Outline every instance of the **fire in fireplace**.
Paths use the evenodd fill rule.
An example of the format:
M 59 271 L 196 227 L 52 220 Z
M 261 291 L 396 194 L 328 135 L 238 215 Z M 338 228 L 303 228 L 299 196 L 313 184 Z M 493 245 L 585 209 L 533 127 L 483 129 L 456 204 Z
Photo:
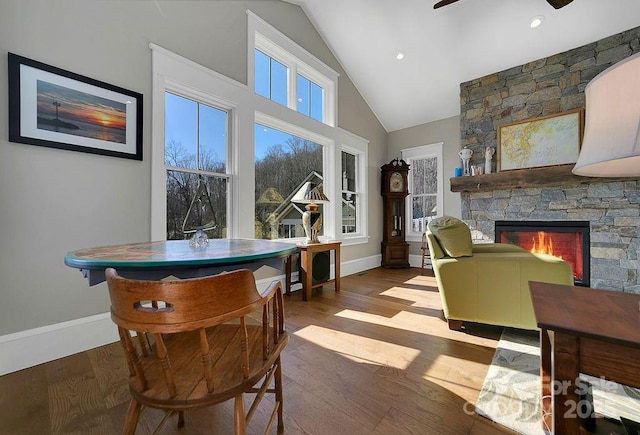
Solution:
M 553 255 L 562 259 L 570 264 L 574 273 L 574 281 L 576 285 L 589 286 L 590 278 L 590 227 L 588 221 L 496 221 L 495 226 L 496 242 L 514 244 L 534 253 L 544 253 Z

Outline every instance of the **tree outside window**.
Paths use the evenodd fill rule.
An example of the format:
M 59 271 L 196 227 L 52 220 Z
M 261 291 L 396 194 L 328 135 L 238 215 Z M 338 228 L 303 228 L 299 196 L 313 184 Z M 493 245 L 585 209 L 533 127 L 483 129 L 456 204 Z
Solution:
M 209 238 L 226 238 L 227 220 L 227 188 L 226 163 L 228 112 L 175 94 L 166 92 L 165 97 L 165 152 L 167 212 L 166 227 L 168 240 L 177 240 L 187 238 L 198 229 L 203 229 Z
M 255 227 L 255 237 L 262 239 L 293 238 L 305 236 L 302 224 L 302 213 L 304 209 L 303 205 L 291 203 L 291 199 L 307 180 L 322 185 L 323 150 L 321 145 L 302 138 L 256 122 L 255 127 L 255 208 L 256 212 Z

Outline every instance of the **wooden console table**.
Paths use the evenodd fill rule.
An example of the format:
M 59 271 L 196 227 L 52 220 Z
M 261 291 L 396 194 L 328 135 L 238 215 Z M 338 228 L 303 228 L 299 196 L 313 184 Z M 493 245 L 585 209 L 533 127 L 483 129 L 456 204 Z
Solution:
M 315 244 L 301 244 L 297 245 L 297 252 L 300 256 L 300 272 L 299 281 L 292 282 L 291 277 L 293 255 L 289 256 L 285 263 L 286 287 L 286 295 L 290 294 L 292 284 L 302 283 L 303 289 L 303 300 L 308 301 L 311 297 L 313 288 L 321 287 L 325 284 L 334 282 L 335 288 L 335 292 L 340 291 L 340 248 L 341 242 L 334 242 L 326 242 Z M 334 251 L 335 271 L 335 278 L 313 284 L 313 255 L 317 252 Z
M 529 286 L 538 327 L 540 328 L 541 356 L 540 372 L 542 393 L 542 411 L 546 425 L 556 434 L 569 435 L 581 433 L 576 407 L 580 399 L 575 389 L 580 372 L 640 389 L 640 295 L 564 285 L 535 282 L 530 282 Z

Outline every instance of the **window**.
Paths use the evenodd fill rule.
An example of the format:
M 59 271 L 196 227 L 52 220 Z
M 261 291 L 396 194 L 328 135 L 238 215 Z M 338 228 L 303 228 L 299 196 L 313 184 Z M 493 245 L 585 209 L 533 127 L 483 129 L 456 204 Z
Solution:
M 342 166 L 342 202 L 341 206 L 342 210 L 342 234 L 349 234 L 358 232 L 358 228 L 359 204 L 357 188 L 357 163 L 358 155 L 343 151 L 341 154 Z
M 329 125 L 335 125 L 335 114 L 337 74 L 316 59 L 293 44 L 285 37 L 263 22 L 256 20 L 251 27 L 255 27 L 254 35 L 248 35 L 254 39 L 255 47 L 252 61 L 253 69 L 253 82 L 255 93 L 287 107 L 313 119 Z
M 306 178 L 321 185 L 330 202 L 322 205 L 324 238 L 342 239 L 345 244 L 367 243 L 367 197 L 363 190 L 367 184 L 367 140 L 335 126 L 337 81 L 338 74 L 248 10 L 247 84 L 240 83 L 161 47 L 151 44 L 153 73 L 151 180 L 151 236 L 153 240 L 190 237 L 187 232 L 199 227 L 206 227 L 212 237 L 247 238 L 304 238 L 300 217 L 305 207 L 287 199 Z M 352 155 L 345 162 L 347 175 L 354 185 L 346 190 L 354 212 L 342 232 L 342 151 Z
M 410 165 L 409 180 L 409 195 L 407 215 L 410 221 L 407 226 L 410 230 L 407 235 L 408 240 L 416 241 L 420 239 L 429 221 L 438 216 L 442 216 L 443 193 L 443 180 L 442 143 L 402 150 L 403 159 Z
M 165 92 L 165 137 L 164 158 L 166 169 L 166 236 L 168 240 L 183 239 L 199 229 L 205 230 L 210 238 L 225 238 L 227 225 L 226 219 L 227 189 L 226 163 L 228 112 L 169 92 Z
M 297 111 L 305 115 L 322 122 L 323 108 L 323 90 L 320 86 L 302 75 L 298 74 L 297 77 Z
M 315 142 L 259 123 L 255 123 L 255 166 L 256 238 L 269 239 L 305 237 L 301 216 L 305 209 L 299 204 L 292 203 L 291 199 L 306 181 L 310 181 L 322 186 L 323 160 L 323 147 Z M 322 206 L 318 209 L 322 212 Z
M 263 38 L 263 49 L 255 49 L 254 89 L 257 94 L 269 99 L 282 105 L 291 108 L 304 115 L 324 123 L 324 90 L 322 86 L 311 79 L 300 73 L 293 74 L 299 67 L 299 63 L 289 55 L 281 55 L 282 61 L 275 59 L 279 54 L 269 55 L 261 50 L 268 50 L 271 46 L 271 53 L 280 51 L 273 49 L 273 44 L 266 44 Z M 289 104 L 289 95 L 295 95 L 295 101 Z M 291 79 L 295 76 L 295 80 Z
M 288 76 L 289 72 L 287 67 L 281 63 L 267 55 L 261 51 L 256 49 L 255 52 L 255 89 L 256 93 L 282 105 L 287 106 L 288 102 Z

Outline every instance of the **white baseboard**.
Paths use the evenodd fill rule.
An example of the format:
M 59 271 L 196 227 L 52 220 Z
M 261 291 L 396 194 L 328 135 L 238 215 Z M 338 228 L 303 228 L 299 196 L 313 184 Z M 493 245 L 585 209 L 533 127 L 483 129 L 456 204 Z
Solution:
M 110 318 L 110 312 L 96 315 L 6 335 L 0 337 L 0 375 L 6 374 L 90 349 L 96 347 L 117 341 L 119 339 L 117 330 Z
M 107 344 L 112 343 L 119 340 L 117 329 L 111 320 L 110 313 L 102 313 L 96 315 L 0 336 L 0 376 Z M 381 256 L 375 255 L 370 257 L 349 261 L 341 262 L 341 276 L 347 276 L 380 266 Z M 257 281 L 257 285 L 260 290 L 265 289 L 274 280 L 280 280 L 284 288 L 284 275 Z M 332 265 L 332 275 L 334 270 Z
M 409 262 L 411 267 L 414 267 L 421 268 L 422 264 L 422 255 L 420 254 L 410 254 L 409 257 Z M 429 268 L 431 268 L 430 265 Z

